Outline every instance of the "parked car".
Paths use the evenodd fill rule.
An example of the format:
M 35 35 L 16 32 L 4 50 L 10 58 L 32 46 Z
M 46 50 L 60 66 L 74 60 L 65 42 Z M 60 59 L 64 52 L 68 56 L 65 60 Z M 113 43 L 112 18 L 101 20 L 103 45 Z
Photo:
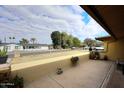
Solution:
M 71 47 L 72 50 L 76 49 L 76 47 Z

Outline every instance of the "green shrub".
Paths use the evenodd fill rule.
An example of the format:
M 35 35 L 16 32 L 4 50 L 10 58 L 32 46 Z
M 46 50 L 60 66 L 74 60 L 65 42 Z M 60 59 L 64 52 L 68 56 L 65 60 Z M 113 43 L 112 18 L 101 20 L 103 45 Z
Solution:
M 100 59 L 100 53 L 97 51 L 95 51 L 95 59 Z
M 76 66 L 79 60 L 79 57 L 72 57 L 71 60 L 72 65 L 75 66 Z
M 17 74 L 11 81 L 11 83 L 15 84 L 14 85 L 13 88 L 23 88 L 24 86 L 24 81 L 23 77 L 19 77 Z
M 1 84 L 0 83 L 0 88 L 23 88 L 24 86 L 24 81 L 23 77 L 19 77 L 18 75 L 14 76 L 13 78 L 9 78 L 9 80 L 2 81 L 0 82 Z
M 100 53 L 97 51 L 91 51 L 89 55 L 89 59 L 98 59 L 96 60 L 100 59 Z
M 95 59 L 95 52 L 91 51 L 89 55 L 89 59 Z
M 0 50 L 0 57 L 4 57 L 7 56 L 7 52 L 4 48 L 3 50 Z

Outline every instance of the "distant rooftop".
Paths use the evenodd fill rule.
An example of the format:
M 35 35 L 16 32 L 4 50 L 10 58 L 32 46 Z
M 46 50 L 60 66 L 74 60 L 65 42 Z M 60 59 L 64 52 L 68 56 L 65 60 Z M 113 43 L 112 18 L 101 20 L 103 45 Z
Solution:
M 27 46 L 48 46 L 48 44 L 27 44 Z M 0 43 L 0 47 L 1 46 L 12 44 L 20 45 L 20 43 Z

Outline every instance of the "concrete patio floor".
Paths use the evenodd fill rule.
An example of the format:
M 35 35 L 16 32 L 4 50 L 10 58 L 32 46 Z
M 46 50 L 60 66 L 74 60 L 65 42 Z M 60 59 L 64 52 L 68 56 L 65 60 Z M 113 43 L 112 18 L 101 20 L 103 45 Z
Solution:
M 122 71 L 120 71 L 116 69 L 115 69 L 114 73 L 113 73 L 111 78 L 107 86 L 107 88 L 124 88 L 124 74 L 123 76 Z
M 114 63 L 109 61 L 92 60 L 91 60 L 83 62 L 82 62 L 78 65 L 76 67 L 72 67 L 68 69 L 67 69 L 60 75 L 56 75 L 56 73 L 54 73 L 41 77 L 38 79 L 34 81 L 29 84 L 25 84 L 25 87 L 43 88 L 96 88 L 101 87 L 101 86 L 103 83 L 111 67 L 114 66 Z

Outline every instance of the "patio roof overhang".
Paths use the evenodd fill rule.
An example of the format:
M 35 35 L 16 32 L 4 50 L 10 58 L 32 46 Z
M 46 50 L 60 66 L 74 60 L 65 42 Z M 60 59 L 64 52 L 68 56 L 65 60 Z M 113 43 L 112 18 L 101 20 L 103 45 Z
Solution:
M 110 41 L 114 39 L 110 36 L 106 36 L 104 37 L 99 37 L 95 38 L 96 40 L 103 41 Z
M 114 6 L 108 5 L 110 6 L 106 5 L 96 5 L 90 6 L 85 5 L 81 6 L 85 11 L 99 23 L 112 37 L 117 40 L 117 39 L 124 38 L 124 24 L 123 26 L 124 22 L 124 6 L 119 6 L 115 5 L 117 6 L 112 5 Z

